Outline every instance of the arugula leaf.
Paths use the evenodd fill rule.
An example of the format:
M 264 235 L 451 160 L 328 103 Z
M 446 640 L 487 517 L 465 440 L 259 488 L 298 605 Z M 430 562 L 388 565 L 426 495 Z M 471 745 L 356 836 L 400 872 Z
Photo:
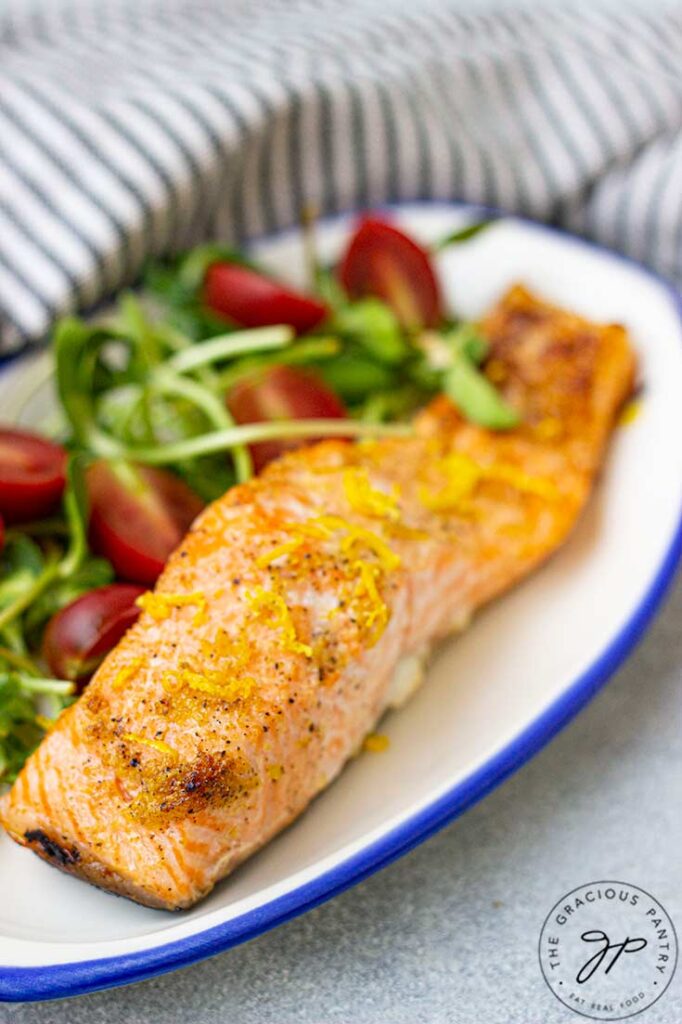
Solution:
M 463 228 L 452 232 L 432 245 L 432 250 L 435 254 L 452 245 L 464 243 L 475 237 L 490 226 L 496 222 L 498 218 L 494 217 L 485 220 L 473 223 Z
M 445 335 L 445 340 L 452 350 L 455 358 L 463 356 L 476 365 L 480 365 L 488 354 L 489 346 L 487 340 L 479 333 L 473 323 L 463 322 Z
M 421 406 L 428 395 L 424 391 L 412 383 L 402 387 L 383 392 L 379 391 L 370 395 L 361 406 L 359 413 L 362 419 L 368 422 L 386 422 L 407 417 Z
M 452 366 L 444 373 L 443 386 L 446 393 L 458 407 L 466 418 L 477 425 L 494 430 L 506 430 L 517 426 L 520 420 L 518 413 L 506 403 L 494 386 L 476 367 L 466 356 L 462 355 L 455 359 Z
M 87 535 L 89 508 L 85 474 L 85 470 L 89 460 L 83 454 L 70 457 L 67 467 L 67 481 L 63 500 L 65 516 L 70 539 L 66 555 L 60 565 L 60 577 L 67 578 L 77 571 L 88 551 Z
M 61 404 L 78 445 L 104 457 L 117 455 L 117 446 L 99 427 L 95 416 L 94 399 L 96 391 L 94 380 L 99 350 L 105 342 L 111 340 L 111 334 L 99 328 L 90 326 L 75 317 L 65 317 L 58 322 L 53 337 L 57 389 Z
M 219 333 L 226 333 L 230 328 L 224 319 L 213 313 L 201 301 L 201 286 L 208 267 L 218 260 L 236 263 L 258 270 L 257 266 L 242 254 L 228 246 L 215 243 L 209 243 L 194 249 L 175 261 L 156 262 L 149 265 L 144 275 L 144 287 L 162 306 L 166 323 L 179 330 L 190 340 L 203 340 Z
M 317 266 L 315 276 L 315 285 L 317 293 L 322 300 L 334 311 L 338 311 L 348 304 L 349 299 L 337 278 L 333 268 Z
M 154 326 L 147 317 L 137 296 L 129 290 L 121 296 L 118 303 L 118 316 L 115 322 L 116 327 L 126 336 L 134 340 L 136 352 L 148 367 L 155 365 L 162 357 L 162 353 L 160 332 L 155 331 Z
M 27 610 L 23 622 L 24 631 L 31 648 L 39 645 L 41 632 L 51 617 L 67 605 L 89 591 L 113 583 L 115 576 L 111 563 L 104 559 L 87 556 L 78 567 L 68 577 L 58 580 L 49 588 L 39 595 Z
M 36 713 L 32 696 L 23 691 L 19 679 L 15 673 L 0 668 L 0 779 L 4 782 L 12 782 L 26 759 L 39 743 L 43 733 L 35 720 Z
M 15 671 L 0 660 L 0 781 L 8 783 L 13 782 L 25 761 L 42 739 L 48 723 L 39 712 L 40 703 L 55 716 L 70 702 L 74 685 L 61 680 L 41 679 L 28 674 Z
M 31 539 L 22 535 L 10 537 L 0 560 L 2 575 L 0 586 L 0 633 L 14 648 L 21 648 L 23 644 L 21 632 L 10 628 L 48 584 L 57 576 L 58 551 L 51 546 L 44 551 Z
M 313 337 L 299 340 L 288 348 L 276 352 L 270 355 L 257 355 L 240 358 L 231 362 L 227 368 L 219 372 L 217 384 L 222 393 L 226 393 L 238 382 L 270 366 L 277 365 L 307 365 L 318 368 L 318 362 L 325 362 L 337 356 L 343 349 L 342 343 L 334 337 Z
M 209 503 L 220 497 L 236 483 L 235 473 L 228 459 L 222 455 L 218 455 L 182 461 L 175 464 L 173 469 L 204 502 Z
M 322 364 L 320 368 L 321 375 L 327 385 L 340 396 L 351 403 L 365 398 L 369 392 L 389 390 L 397 384 L 397 378 L 390 368 L 374 361 L 362 354 L 346 350 L 335 359 Z
M 370 297 L 359 301 L 346 304 L 337 311 L 332 322 L 332 330 L 338 331 L 341 336 L 355 342 L 381 363 L 400 364 L 409 353 L 409 347 L 402 332 L 397 318 L 390 307 L 379 299 Z
M 224 244 L 218 243 L 207 243 L 193 249 L 182 261 L 178 270 L 178 280 L 181 286 L 188 290 L 195 291 L 200 288 L 209 267 L 216 262 L 236 263 L 254 270 L 261 272 L 255 262 L 246 257 L 244 253 Z
M 26 651 L 39 648 L 43 627 L 53 614 L 78 596 L 113 579 L 112 566 L 100 559 L 87 558 L 87 500 L 84 476 L 84 458 L 76 455 L 68 463 L 64 510 L 69 539 L 66 553 L 61 553 L 50 538 L 44 540 L 42 549 L 30 536 L 18 532 L 10 535 L 0 561 L 0 637 L 4 646 L 0 646 L 0 781 L 11 781 L 44 734 L 43 710 L 57 714 L 65 705 L 73 691 L 73 685 L 65 681 L 41 678 Z
M 42 609 L 57 608 L 67 601 L 69 593 L 77 596 L 93 585 L 80 586 L 78 574 L 88 555 L 87 532 L 88 508 L 84 469 L 87 460 L 82 456 L 71 457 L 67 469 L 67 484 L 63 501 L 69 539 L 66 552 L 61 552 L 49 540 L 42 549 L 34 540 L 23 534 L 11 535 L 0 561 L 3 574 L 0 584 L 0 633 L 15 647 L 23 648 L 22 631 L 29 620 L 33 627 L 41 620 Z M 111 577 L 111 568 L 104 562 L 105 571 L 98 567 L 97 576 L 108 582 Z M 17 623 L 23 616 L 25 625 L 19 630 Z M 92 560 L 99 566 L 103 565 L 97 560 Z
M 0 605 L 2 605 L 4 593 L 14 591 L 17 579 L 26 578 L 32 579 L 38 576 L 44 567 L 44 558 L 40 546 L 29 537 L 23 534 L 8 536 L 6 545 L 0 558 L 0 568 L 2 579 L 0 583 Z

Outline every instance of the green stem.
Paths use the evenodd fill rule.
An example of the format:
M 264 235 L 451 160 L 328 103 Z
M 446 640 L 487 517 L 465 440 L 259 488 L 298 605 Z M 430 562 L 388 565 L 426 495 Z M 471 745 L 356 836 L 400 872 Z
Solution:
M 227 392 L 238 382 L 265 368 L 276 364 L 281 365 L 294 365 L 320 359 L 328 359 L 338 354 L 342 347 L 341 342 L 335 337 L 316 337 L 304 340 L 300 340 L 290 347 L 284 350 L 268 356 L 254 356 L 249 359 L 241 360 L 220 373 L 216 381 L 216 385 L 220 390 Z
M 317 251 L 315 228 L 319 214 L 316 207 L 312 203 L 303 205 L 300 216 L 301 230 L 306 267 L 307 271 L 308 285 L 311 290 L 315 289 L 320 267 Z
M 497 217 L 492 217 L 482 221 L 473 223 L 452 232 L 434 243 L 431 248 L 433 253 L 438 253 L 451 245 L 463 243 L 472 239 L 492 224 L 496 222 Z
M 266 349 L 285 347 L 294 339 L 294 333 L 290 326 L 277 325 L 224 334 L 196 344 L 189 348 L 177 353 L 167 361 L 166 366 L 176 372 L 185 372 L 216 361 L 228 359 L 241 354 Z
M 19 388 L 18 393 L 12 388 L 13 394 L 7 397 L 10 401 L 11 409 L 3 408 L 3 416 L 16 423 L 21 423 L 25 410 L 29 404 L 54 376 L 55 368 L 53 359 L 50 354 L 44 352 L 39 356 L 33 359 L 30 376 L 28 374 L 25 388 Z
M 99 428 L 96 424 L 94 418 L 83 419 L 79 433 L 79 441 L 84 448 L 94 455 L 106 459 L 114 459 L 123 457 L 124 447 L 119 441 Z
M 200 408 L 212 425 L 218 429 L 230 428 L 234 424 L 226 408 L 219 398 L 205 387 L 190 378 L 186 378 L 164 372 L 150 382 L 150 387 L 161 394 L 181 397 Z
M 218 397 L 207 388 L 192 379 L 181 377 L 166 371 L 151 385 L 164 394 L 175 395 L 186 399 L 198 407 L 217 430 L 228 430 L 234 427 L 234 422 L 225 405 Z M 248 447 L 239 444 L 232 451 L 236 475 L 239 482 L 244 482 L 253 476 L 253 466 Z
M 262 441 L 290 438 L 323 437 L 354 437 L 369 436 L 406 437 L 412 435 L 414 429 L 408 424 L 382 424 L 366 423 L 354 420 L 326 419 L 312 419 L 248 424 L 230 428 L 162 446 L 150 448 L 129 448 L 125 454 L 125 458 L 151 465 L 162 465 L 234 448 L 240 445 L 252 444 Z
M 48 519 L 24 523 L 20 526 L 12 527 L 6 530 L 5 535 L 5 541 L 15 540 L 22 535 L 37 536 L 68 536 L 69 532 L 66 524 L 63 520 L 56 518 Z
M 47 563 L 42 571 L 35 579 L 30 586 L 9 605 L 0 612 L 0 631 L 20 615 L 42 594 L 58 575 L 60 570 L 60 564 L 56 557 Z
M 75 686 L 73 682 L 51 678 L 31 678 L 22 678 L 21 683 L 23 689 L 36 694 L 50 694 L 66 696 L 73 694 L 75 691 Z
M 141 386 L 137 384 L 132 384 L 119 388 L 113 389 L 117 402 L 121 404 L 125 398 L 127 401 L 127 411 L 123 413 L 121 421 L 117 431 L 122 438 L 130 437 L 132 434 L 132 427 L 135 418 L 142 405 L 145 401 L 145 389 Z M 110 391 L 106 394 L 111 395 L 113 391 Z
M 12 667 L 36 677 L 40 676 L 38 670 L 31 659 L 4 646 L 0 646 L 0 660 L 4 660 Z

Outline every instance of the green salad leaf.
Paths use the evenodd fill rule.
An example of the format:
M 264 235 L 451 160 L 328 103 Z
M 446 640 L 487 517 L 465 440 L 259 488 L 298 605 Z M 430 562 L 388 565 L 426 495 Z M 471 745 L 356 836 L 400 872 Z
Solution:
M 470 360 L 461 357 L 454 360 L 452 366 L 446 372 L 443 379 L 445 393 L 450 397 L 467 419 L 480 426 L 495 430 L 508 430 L 519 424 L 519 414 L 503 400 L 494 386 L 475 366 Z
M 453 245 L 464 243 L 474 238 L 498 220 L 495 216 L 487 219 L 467 225 L 463 228 L 455 230 L 444 237 L 434 244 L 432 248 L 435 254 Z
M 69 542 L 65 556 L 60 565 L 59 574 L 62 579 L 67 579 L 79 570 L 88 552 L 87 534 L 89 510 L 85 474 L 88 461 L 88 457 L 81 454 L 71 456 L 67 468 L 67 479 L 63 502 Z
M 332 329 L 337 331 L 342 337 L 357 344 L 378 362 L 393 365 L 402 363 L 410 352 L 409 345 L 396 316 L 389 306 L 377 298 L 369 298 L 344 305 L 337 312 L 332 322 Z

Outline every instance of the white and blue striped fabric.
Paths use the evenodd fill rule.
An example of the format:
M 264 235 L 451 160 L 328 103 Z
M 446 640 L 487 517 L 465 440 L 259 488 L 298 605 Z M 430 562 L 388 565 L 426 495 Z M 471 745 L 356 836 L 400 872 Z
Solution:
M 42 336 L 56 314 L 94 304 L 137 275 L 148 256 L 172 252 L 209 236 L 236 240 L 296 222 L 306 201 L 327 212 L 400 198 L 433 197 L 477 201 L 567 226 L 632 255 L 679 281 L 682 275 L 682 9 L 578 6 L 507 8 L 465 14 L 459 0 L 63 0 L 0 0 L 0 351 L 10 351 Z

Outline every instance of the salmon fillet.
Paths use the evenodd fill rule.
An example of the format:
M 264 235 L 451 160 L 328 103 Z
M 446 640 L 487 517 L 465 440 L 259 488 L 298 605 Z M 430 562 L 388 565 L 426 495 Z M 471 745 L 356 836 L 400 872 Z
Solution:
M 163 572 L 138 621 L 104 662 L 78 702 L 63 713 L 1 803 L 1 821 L 12 837 L 64 871 L 154 908 L 189 908 L 240 863 L 300 814 L 315 795 L 334 779 L 391 702 L 405 696 L 418 677 L 418 666 L 435 640 L 465 626 L 474 611 L 527 574 L 565 540 L 588 496 L 619 407 L 632 390 L 634 359 L 623 327 L 598 326 L 544 303 L 517 285 L 480 325 L 491 344 L 487 372 L 524 418 L 519 429 L 497 434 L 466 423 L 445 398 L 439 398 L 416 419 L 414 437 L 360 442 L 327 441 L 286 455 L 251 482 L 235 487 L 201 514 Z

